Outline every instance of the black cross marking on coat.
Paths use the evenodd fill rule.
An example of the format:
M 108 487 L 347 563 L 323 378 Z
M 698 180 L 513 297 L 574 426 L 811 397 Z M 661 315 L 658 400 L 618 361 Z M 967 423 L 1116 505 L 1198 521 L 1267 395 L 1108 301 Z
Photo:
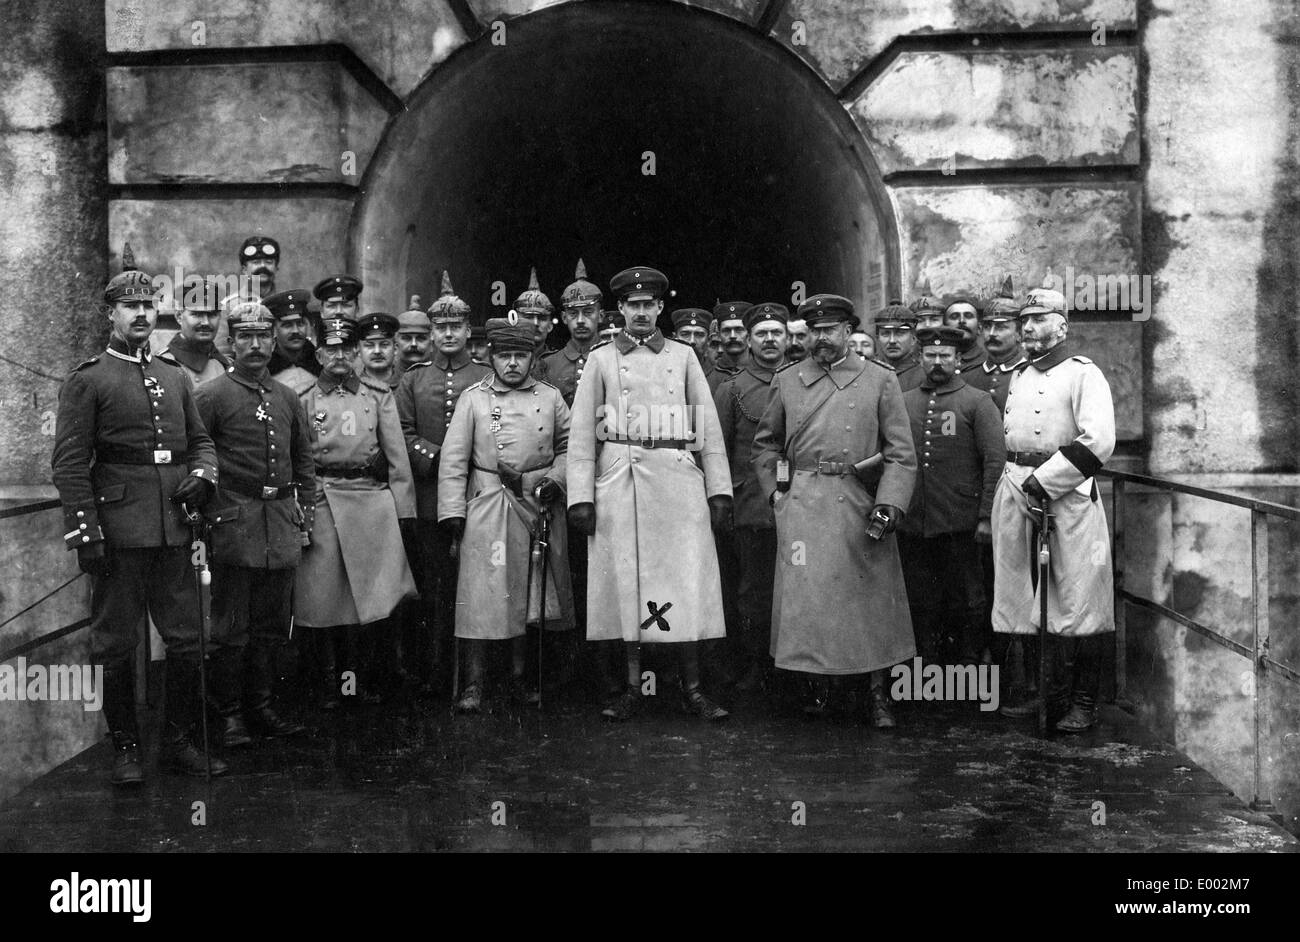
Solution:
M 670 626 L 667 620 L 664 616 L 672 607 L 672 602 L 665 603 L 662 608 L 658 607 L 654 601 L 648 601 L 647 605 L 650 615 L 640 626 L 641 630 L 646 630 L 653 624 L 657 625 L 662 631 L 670 631 Z

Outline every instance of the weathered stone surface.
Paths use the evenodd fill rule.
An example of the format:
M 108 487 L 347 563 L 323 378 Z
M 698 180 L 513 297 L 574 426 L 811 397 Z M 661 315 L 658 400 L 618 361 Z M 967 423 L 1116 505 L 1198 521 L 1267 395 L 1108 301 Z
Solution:
M 387 119 L 386 111 L 336 62 L 303 62 L 299 63 L 196 66 L 188 68 L 121 67 L 108 70 L 109 174 L 111 183 L 253 183 L 320 182 L 358 183 Z
M 1293 77 L 1300 61 L 1296 46 L 1280 40 L 1276 6 L 1240 7 L 1227 16 L 1215 3 L 1182 4 L 1170 1 L 1156 3 L 1142 39 L 1147 72 L 1149 156 L 1147 196 L 1152 237 L 1147 248 L 1161 290 L 1151 362 L 1150 466 L 1153 472 L 1295 471 L 1300 461 L 1295 383 L 1297 216 L 1300 176 L 1293 130 L 1300 107 Z M 1231 336 L 1225 336 L 1222 316 L 1199 316 L 1206 311 L 1230 313 Z M 1250 58 L 1251 68 L 1243 71 L 1230 49 Z
M 976 186 L 896 188 L 891 192 L 899 225 L 905 293 L 910 296 L 924 279 L 937 294 L 969 289 L 986 293 L 1000 282 L 1004 274 L 1012 274 L 1016 286 L 1040 284 L 1049 270 L 1064 279 L 1067 265 L 1074 270 L 1076 281 L 1081 274 L 1127 276 L 1138 273 L 1140 254 L 1140 187 L 1134 183 L 1112 186 Z
M 406 96 L 433 68 L 467 40 L 450 8 L 440 0 L 376 0 L 363 4 L 334 0 L 233 0 L 216 5 L 200 0 L 105 0 L 106 45 L 110 53 L 165 49 L 194 49 L 201 30 L 202 45 L 218 48 L 311 45 L 346 43 L 398 96 Z
M 265 234 L 278 238 L 283 258 L 276 280 L 277 288 L 310 287 L 324 277 L 344 270 L 346 231 L 352 205 L 351 200 L 320 198 L 308 199 L 283 199 L 259 200 L 113 200 L 109 209 L 110 268 L 119 271 L 121 244 L 129 240 L 139 268 L 156 275 L 165 274 L 175 282 L 175 271 L 203 276 L 226 275 L 238 272 L 237 257 L 240 244 L 248 235 Z
M 1092 359 L 1102 371 L 1110 386 L 1115 409 L 1116 433 L 1118 441 L 1134 441 L 1143 438 L 1143 405 L 1142 324 L 1131 322 L 1075 322 L 1070 325 L 1069 336 L 1077 346 L 1077 352 Z
M 103 95 L 102 25 L 97 10 L 84 4 L 41 4 L 22 0 L 6 7 L 7 41 L 12 45 L 0 66 L 0 271 L 0 290 L 5 312 L 4 362 L 0 377 L 0 484 L 27 484 L 49 480 L 49 452 L 59 385 L 67 371 L 99 345 L 101 318 L 92 311 L 105 282 L 104 118 L 97 106 Z
M 885 175 L 905 170 L 987 167 L 1136 164 L 1139 158 L 1136 57 L 1131 50 L 1084 49 L 1047 54 L 979 53 L 975 54 L 909 53 L 902 55 L 849 107 Z
M 885 49 L 894 38 L 901 35 L 950 32 L 1023 31 L 1048 33 L 1063 30 L 1094 30 L 1094 23 L 1104 23 L 1108 29 L 1133 28 L 1136 17 L 1135 0 L 1000 0 L 976 4 L 952 0 L 918 0 L 900 3 L 892 0 L 791 0 L 773 27 L 773 36 L 803 58 L 837 90 Z M 803 24 L 804 44 L 797 43 L 798 24 Z

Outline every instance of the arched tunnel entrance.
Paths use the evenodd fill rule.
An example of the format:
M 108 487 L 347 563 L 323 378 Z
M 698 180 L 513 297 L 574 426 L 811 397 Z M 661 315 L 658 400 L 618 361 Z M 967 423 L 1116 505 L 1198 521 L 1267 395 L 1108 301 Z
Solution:
M 350 233 L 349 256 L 367 284 L 368 309 L 402 310 L 410 293 L 437 295 L 438 269 L 449 269 L 458 292 L 479 312 L 488 312 L 492 282 L 503 281 L 510 301 L 524 288 L 530 265 L 537 265 L 543 289 L 556 301 L 580 256 L 602 288 L 614 272 L 633 263 L 662 267 L 678 292 L 672 306 L 711 306 L 716 298 L 789 300 L 795 280 L 806 284 L 808 293 L 832 290 L 873 308 L 897 282 L 897 250 L 891 211 L 873 163 L 852 121 L 824 83 L 788 51 L 728 19 L 698 10 L 615 2 L 568 4 L 507 22 L 504 45 L 492 45 L 491 33 L 457 53 L 430 76 L 391 122 L 366 175 Z M 653 153 L 655 174 L 644 174 L 648 151 Z

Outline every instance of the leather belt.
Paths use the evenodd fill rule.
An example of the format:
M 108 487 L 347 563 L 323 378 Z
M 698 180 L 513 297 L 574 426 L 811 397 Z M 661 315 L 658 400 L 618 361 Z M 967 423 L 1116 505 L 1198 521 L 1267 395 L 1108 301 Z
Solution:
M 1043 452 L 1034 452 L 1006 451 L 1006 460 L 1011 463 L 1028 467 L 1036 468 L 1047 462 L 1051 458 L 1051 454 Z
M 277 487 L 255 484 L 245 481 L 231 479 L 229 475 L 222 475 L 220 481 L 221 488 L 246 497 L 267 501 L 283 499 L 294 495 L 294 485 L 289 485 Z
M 95 451 L 97 463 L 128 465 L 186 465 L 188 461 L 188 453 L 180 450 L 159 449 L 150 451 L 142 448 L 112 447 L 97 447 Z
M 376 473 L 374 468 L 370 466 L 362 466 L 346 468 L 317 467 L 318 474 L 322 476 L 349 479 L 355 479 L 370 478 L 376 480 L 381 480 Z
M 605 440 L 606 443 L 631 445 L 649 449 L 661 448 L 678 449 L 688 449 L 695 443 L 684 440 L 670 439 L 633 439 L 614 438 Z
M 853 464 L 848 462 L 818 460 L 815 464 L 803 465 L 795 464 L 795 470 L 812 472 L 819 475 L 832 476 L 844 476 L 856 473 Z

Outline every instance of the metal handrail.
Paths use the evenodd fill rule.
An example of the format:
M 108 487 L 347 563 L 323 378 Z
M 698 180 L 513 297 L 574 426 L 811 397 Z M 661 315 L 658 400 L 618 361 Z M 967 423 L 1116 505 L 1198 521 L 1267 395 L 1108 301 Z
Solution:
M 1112 480 L 1112 559 L 1115 599 L 1116 649 L 1115 668 L 1117 701 L 1127 700 L 1127 640 L 1126 605 L 1132 604 L 1178 622 L 1194 632 L 1251 661 L 1253 669 L 1253 705 L 1252 744 L 1253 758 L 1252 809 L 1274 813 L 1273 803 L 1263 795 L 1262 743 L 1267 736 L 1266 693 L 1271 675 L 1275 674 L 1293 683 L 1300 684 L 1300 671 L 1270 657 L 1268 520 L 1270 516 L 1300 521 L 1300 508 L 1235 495 L 1128 472 L 1103 470 L 1098 475 Z M 1253 636 L 1251 645 L 1247 646 L 1165 605 L 1130 591 L 1124 586 L 1125 564 L 1125 507 L 1126 485 L 1130 484 L 1187 495 L 1245 508 L 1251 512 L 1252 618 Z
M 43 645 L 64 637 L 89 625 L 91 618 L 82 618 L 4 651 L 0 651 L 0 663 L 27 654 Z M 61 507 L 61 502 L 57 499 L 44 499 L 0 510 L 0 520 L 14 518 Z M 76 581 L 82 574 L 78 575 L 8 619 L 5 624 L 27 613 L 62 589 Z

